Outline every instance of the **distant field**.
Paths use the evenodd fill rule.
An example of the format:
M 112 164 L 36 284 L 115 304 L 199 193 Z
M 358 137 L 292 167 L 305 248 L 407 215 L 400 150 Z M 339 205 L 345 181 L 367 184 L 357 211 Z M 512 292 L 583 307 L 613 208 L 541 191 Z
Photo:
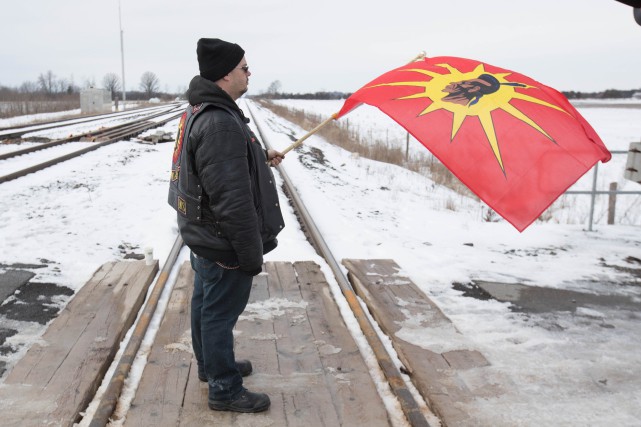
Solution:
M 641 109 L 641 101 L 633 102 L 622 102 L 590 101 L 573 101 L 571 102 L 575 107 L 588 108 L 620 108 Z
M 77 100 L 49 101 L 38 100 L 36 101 L 0 101 L 0 118 L 4 118 L 13 117 L 21 115 L 42 114 L 40 113 L 59 112 L 79 108 L 80 104 L 79 99 Z

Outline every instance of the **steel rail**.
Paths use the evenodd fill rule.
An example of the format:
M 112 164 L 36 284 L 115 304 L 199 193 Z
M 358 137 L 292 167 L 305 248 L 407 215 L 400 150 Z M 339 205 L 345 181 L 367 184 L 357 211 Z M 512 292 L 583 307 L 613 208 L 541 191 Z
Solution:
M 106 389 L 101 398 L 96 411 L 89 425 L 91 427 L 102 427 L 106 426 L 115 409 L 124 384 L 156 310 L 158 303 L 167 283 L 168 278 L 173 268 L 184 243 L 179 233 L 157 279 L 152 292 L 146 303 L 133 331 L 130 339 L 122 355 Z
M 183 113 L 181 112 L 158 122 L 148 122 L 146 117 L 143 123 L 136 122 L 132 125 L 130 122 L 129 127 L 119 130 L 118 134 L 106 140 L 95 143 L 85 148 L 49 160 L 15 172 L 4 176 L 0 176 L 0 184 L 6 182 L 25 176 L 31 173 L 39 171 L 54 165 L 90 152 L 102 147 L 119 141 L 124 138 L 134 136 L 146 130 L 154 128 L 179 117 Z M 166 112 L 161 115 L 169 114 Z M 100 138 L 97 134 L 96 139 Z
M 107 129 L 99 130 L 98 131 L 94 130 L 89 131 L 76 135 L 27 148 L 10 152 L 0 155 L 0 160 L 4 160 L 15 157 L 50 148 L 70 142 L 75 142 L 87 137 L 107 136 L 105 134 L 112 130 L 121 129 L 136 123 L 143 122 L 170 113 L 176 109 L 176 106 L 165 111 L 128 122 L 113 126 Z
M 53 147 L 67 143 L 77 141 L 84 136 L 91 134 L 92 133 L 88 132 L 87 133 L 69 137 L 45 143 L 27 148 L 10 152 L 0 155 L 0 160 L 5 160 L 11 158 L 16 157 L 34 152 Z
M 300 214 L 300 219 L 313 241 L 315 248 L 326 261 L 334 274 L 340 288 L 356 318 L 361 329 L 376 357 L 380 367 L 392 390 L 397 398 L 408 421 L 414 427 L 429 427 L 429 423 L 421 411 L 417 403 L 380 338 L 361 306 L 351 284 L 343 272 L 297 192 L 292 182 L 282 166 L 276 166 L 283 180 L 285 186 L 295 208 Z M 247 104 L 249 113 L 252 117 L 263 142 L 268 149 L 272 148 L 259 121 L 255 119 L 251 106 Z
M 8 139 L 22 136 L 26 133 L 37 132 L 42 130 L 46 130 L 54 128 L 68 126 L 76 124 L 81 124 L 104 119 L 137 114 L 147 111 L 151 111 L 167 107 L 166 106 L 159 106 L 139 108 L 125 111 L 126 112 L 118 112 L 85 116 L 73 118 L 68 118 L 39 123 L 22 125 L 4 128 L 0 128 L 0 139 Z M 14 130 L 14 132 L 5 133 L 3 132 Z

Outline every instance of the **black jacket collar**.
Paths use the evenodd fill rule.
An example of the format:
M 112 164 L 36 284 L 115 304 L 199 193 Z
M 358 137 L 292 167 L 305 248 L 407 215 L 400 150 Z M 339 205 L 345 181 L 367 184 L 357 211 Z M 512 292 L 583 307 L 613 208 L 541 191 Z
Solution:
M 187 94 L 189 104 L 194 105 L 200 104 L 205 102 L 217 104 L 221 104 L 237 112 L 245 123 L 249 122 L 242 111 L 229 95 L 215 83 L 200 76 L 201 75 L 197 75 L 191 80 Z

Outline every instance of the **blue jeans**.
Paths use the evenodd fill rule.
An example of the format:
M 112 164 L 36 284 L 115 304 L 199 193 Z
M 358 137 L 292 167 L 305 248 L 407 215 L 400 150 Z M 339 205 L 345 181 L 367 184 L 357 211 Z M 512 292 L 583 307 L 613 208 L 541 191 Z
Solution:
M 233 329 L 240 315 L 247 305 L 252 285 L 252 277 L 244 273 L 239 269 L 227 269 L 214 262 L 191 253 L 191 266 L 195 273 L 194 286 L 191 305 L 192 346 L 200 369 L 204 368 L 204 372 L 208 379 L 210 400 L 230 400 L 243 389 L 243 381 L 235 363 Z

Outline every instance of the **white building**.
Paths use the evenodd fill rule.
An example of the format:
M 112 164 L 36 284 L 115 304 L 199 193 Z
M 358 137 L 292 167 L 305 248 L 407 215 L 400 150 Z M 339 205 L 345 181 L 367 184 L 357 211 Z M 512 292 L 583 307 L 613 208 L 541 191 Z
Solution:
M 110 91 L 104 89 L 90 88 L 81 91 L 80 96 L 81 113 L 85 114 L 111 112 L 111 96 Z

